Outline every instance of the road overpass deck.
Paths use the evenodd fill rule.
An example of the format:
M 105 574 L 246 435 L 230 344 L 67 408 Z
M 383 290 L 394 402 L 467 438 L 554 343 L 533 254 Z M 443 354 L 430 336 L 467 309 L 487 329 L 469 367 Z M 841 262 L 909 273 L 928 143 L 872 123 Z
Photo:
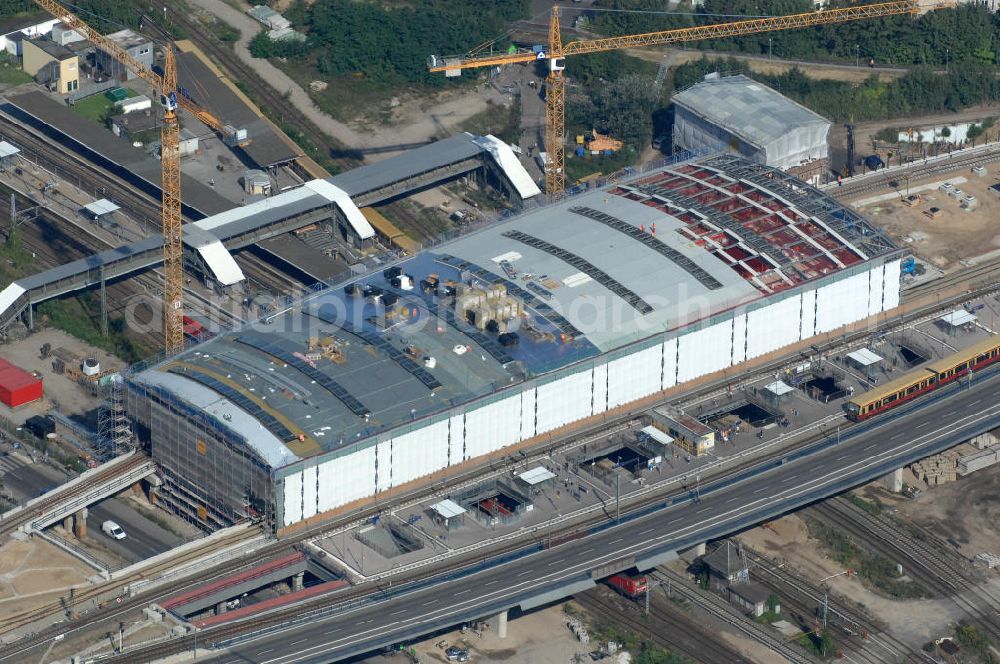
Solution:
M 732 476 L 703 484 L 698 491 L 685 491 L 588 530 L 583 537 L 548 548 L 541 542 L 461 573 L 399 587 L 375 599 L 303 613 L 278 628 L 215 644 L 228 650 L 214 661 L 229 661 L 235 656 L 254 660 L 267 650 L 269 664 L 293 664 L 322 656 L 323 661 L 337 661 L 513 607 L 530 607 L 541 601 L 553 601 L 592 582 L 591 571 L 633 557 L 641 570 L 658 558 L 740 530 L 877 478 L 896 468 L 952 446 L 1000 424 L 1000 372 L 992 369 L 987 376 L 979 376 L 971 388 L 948 388 L 924 402 L 858 426 L 838 439 L 830 436 L 797 451 L 759 463 Z M 287 643 L 307 638 L 309 648 L 288 648 Z M 368 629 L 360 634 L 355 627 L 363 622 Z

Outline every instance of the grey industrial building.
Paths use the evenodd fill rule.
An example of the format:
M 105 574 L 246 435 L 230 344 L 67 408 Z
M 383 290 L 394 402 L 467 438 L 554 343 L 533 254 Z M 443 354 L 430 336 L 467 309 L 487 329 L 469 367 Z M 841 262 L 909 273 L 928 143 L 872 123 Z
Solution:
M 865 219 L 785 172 L 728 154 L 670 166 L 538 208 L 423 252 L 383 271 L 318 291 L 254 323 L 133 373 L 127 380 L 129 410 L 139 438 L 163 471 L 162 499 L 203 522 L 219 525 L 256 514 L 278 529 L 436 477 L 514 445 L 526 444 L 661 392 L 898 306 L 901 251 Z M 306 194 L 331 197 L 334 191 L 319 183 Z M 210 232 L 216 225 L 210 217 L 199 227 Z
M 721 77 L 711 73 L 702 81 L 674 95 L 675 115 L 673 133 L 673 148 L 680 150 L 698 150 L 722 148 L 762 164 L 779 168 L 813 184 L 819 184 L 828 162 L 828 136 L 831 122 L 763 84 L 741 75 Z
M 151 70 L 154 62 L 154 52 L 151 40 L 129 29 L 125 29 L 106 35 L 107 39 L 111 40 L 123 49 L 134 59 Z M 138 77 L 133 71 L 116 60 L 113 56 L 98 48 L 96 52 L 95 60 L 97 68 L 110 77 L 122 80 L 131 80 Z

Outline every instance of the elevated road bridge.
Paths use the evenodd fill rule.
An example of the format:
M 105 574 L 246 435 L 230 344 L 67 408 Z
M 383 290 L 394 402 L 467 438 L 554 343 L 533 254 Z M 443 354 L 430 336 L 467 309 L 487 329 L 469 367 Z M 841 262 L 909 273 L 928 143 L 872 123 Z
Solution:
M 274 664 L 338 661 L 516 607 L 525 610 L 564 598 L 595 584 L 594 569 L 602 575 L 633 566 L 645 570 L 707 540 L 722 537 L 857 486 L 1000 425 L 1000 374 L 994 371 L 946 391 L 897 413 L 857 426 L 839 439 L 830 437 L 795 452 L 757 464 L 733 476 L 705 484 L 587 531 L 577 538 L 548 548 L 542 541 L 477 568 L 427 582 L 380 591 L 364 600 L 303 613 L 282 622 L 280 627 L 253 633 L 254 623 L 247 623 L 248 636 L 219 639 L 214 645 L 227 650 L 211 661 L 226 662 L 236 659 Z M 154 652 L 138 651 L 114 661 L 140 661 Z M 210 629 L 198 637 L 201 643 L 214 641 Z

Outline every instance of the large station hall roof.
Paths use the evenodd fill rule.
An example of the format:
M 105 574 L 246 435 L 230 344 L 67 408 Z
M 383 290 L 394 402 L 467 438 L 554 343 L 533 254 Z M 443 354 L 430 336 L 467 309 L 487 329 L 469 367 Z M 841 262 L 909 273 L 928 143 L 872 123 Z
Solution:
M 202 408 L 228 426 L 258 433 L 245 438 L 273 465 L 323 452 L 412 422 L 569 365 L 768 297 L 898 251 L 876 228 L 829 197 L 778 170 L 728 155 L 666 167 L 619 183 L 566 198 L 424 252 L 397 265 L 413 282 L 392 283 L 382 272 L 362 277 L 346 288 L 327 289 L 242 330 L 220 336 L 133 377 L 136 382 L 159 386 Z M 472 327 L 456 311 L 450 289 L 461 284 L 481 288 L 501 283 L 524 312 L 511 323 L 520 343 L 501 346 L 497 334 Z

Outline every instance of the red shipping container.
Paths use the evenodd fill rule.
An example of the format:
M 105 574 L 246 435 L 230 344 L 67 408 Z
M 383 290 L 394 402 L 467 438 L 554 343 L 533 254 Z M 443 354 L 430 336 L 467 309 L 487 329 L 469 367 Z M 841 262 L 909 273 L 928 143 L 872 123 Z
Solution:
M 0 401 L 10 407 L 17 407 L 43 398 L 43 388 L 42 381 L 26 371 L 0 358 Z

